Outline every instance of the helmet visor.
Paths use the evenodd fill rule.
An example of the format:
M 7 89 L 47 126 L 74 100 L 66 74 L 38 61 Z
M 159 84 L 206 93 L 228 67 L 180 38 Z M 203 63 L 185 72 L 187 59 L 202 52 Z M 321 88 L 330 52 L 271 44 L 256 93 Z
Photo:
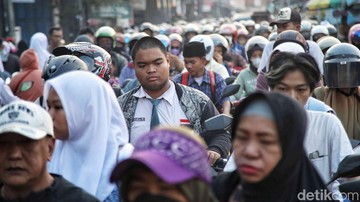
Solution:
M 80 55 L 75 54 L 76 56 L 84 62 L 85 62 L 88 67 L 88 70 L 92 72 L 94 72 L 96 68 L 95 69 L 94 59 L 92 57 L 82 54 L 78 54 Z
M 339 61 L 335 62 L 325 62 L 324 67 L 324 73 L 326 85 L 331 88 L 347 88 L 356 87 L 360 85 L 360 61 L 350 62 L 342 61 Z
M 255 42 L 250 44 L 249 45 L 248 50 L 252 50 L 253 48 L 264 49 L 266 45 L 265 43 L 259 43 Z
M 355 44 L 359 45 L 360 43 L 360 30 L 358 30 L 354 32 L 352 38 L 352 43 Z

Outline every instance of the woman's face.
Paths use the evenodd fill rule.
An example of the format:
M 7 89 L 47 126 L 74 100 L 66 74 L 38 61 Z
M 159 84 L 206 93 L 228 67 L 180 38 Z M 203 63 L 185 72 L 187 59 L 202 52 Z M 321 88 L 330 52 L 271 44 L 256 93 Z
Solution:
M 47 100 L 48 111 L 53 120 L 55 137 L 57 139 L 63 140 L 67 140 L 69 135 L 68 132 L 68 127 L 65 112 L 62 105 L 61 101 L 58 95 L 54 89 L 50 87 L 49 94 Z
M 273 121 L 261 116 L 245 116 L 240 119 L 236 129 L 233 143 L 235 160 L 239 174 L 244 182 L 251 183 L 256 183 L 262 181 L 274 168 L 282 157 L 281 144 L 280 146 L 279 135 L 275 124 Z

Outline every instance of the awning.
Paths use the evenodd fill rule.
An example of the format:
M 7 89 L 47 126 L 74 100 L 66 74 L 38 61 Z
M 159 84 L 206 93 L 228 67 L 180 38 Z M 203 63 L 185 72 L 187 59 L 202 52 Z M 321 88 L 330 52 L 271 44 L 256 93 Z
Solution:
M 309 0 L 306 6 L 308 10 L 316 10 L 321 9 L 334 8 L 338 8 L 345 4 L 345 0 Z
M 360 0 L 346 0 L 346 2 L 347 6 L 351 6 L 355 4 L 360 4 Z

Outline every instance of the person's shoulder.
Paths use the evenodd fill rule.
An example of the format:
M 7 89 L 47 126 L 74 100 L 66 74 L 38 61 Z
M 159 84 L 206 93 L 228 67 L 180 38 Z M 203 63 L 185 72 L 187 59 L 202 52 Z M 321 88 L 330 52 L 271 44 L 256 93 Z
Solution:
M 319 45 L 315 42 L 311 40 L 306 40 L 307 44 L 310 46 L 317 46 Z
M 249 75 L 251 72 L 250 68 L 248 67 L 246 68 L 241 71 L 240 70 L 239 76 L 242 77 Z
M 63 176 L 55 175 L 51 175 L 54 177 L 55 183 L 55 187 L 54 191 L 53 196 L 57 198 L 63 202 L 69 202 L 73 201 L 84 202 L 99 202 L 99 201 L 96 197 L 91 195 L 82 189 L 76 186 L 62 177 Z
M 306 110 L 309 122 L 316 123 L 317 126 L 318 124 L 318 127 L 326 126 L 329 128 L 331 128 L 342 125 L 340 121 L 337 117 L 337 116 L 331 113 L 319 111 L 316 111 Z
M 125 93 L 119 97 L 118 96 L 118 100 L 122 100 L 130 97 L 134 95 L 132 94 L 134 94 L 139 90 L 141 86 L 139 86 L 135 88 L 130 90 L 131 91 L 129 91 Z M 130 82 L 132 82 L 131 80 Z
M 173 79 L 173 81 L 177 82 L 175 83 L 180 83 L 183 73 L 180 73 L 176 75 Z
M 213 71 L 213 72 L 215 76 L 215 80 L 218 82 L 223 82 L 224 80 L 222 76 L 218 73 Z
M 218 184 L 216 183 L 224 184 L 222 183 L 229 184 L 227 183 L 231 182 L 237 181 L 233 184 L 237 184 L 237 182 L 241 180 L 240 179 L 238 172 L 237 174 L 237 171 L 234 171 L 230 172 L 224 172 L 220 174 L 213 178 L 213 180 L 212 184 Z M 231 184 L 233 183 L 229 183 Z
M 201 98 L 207 100 L 209 100 L 208 96 L 199 90 L 196 89 L 188 86 L 183 85 L 178 83 L 177 85 L 182 89 L 182 91 L 190 96 L 193 96 L 193 98 Z
M 309 40 L 306 41 L 309 47 L 309 51 L 310 53 L 315 52 L 319 52 L 320 55 L 320 52 L 323 56 L 323 54 L 319 46 L 316 42 Z
M 10 58 L 8 59 L 12 59 L 19 60 L 19 56 L 15 55 L 17 54 L 10 53 L 8 57 Z
M 234 171 L 232 172 L 225 172 L 220 174 L 214 178 L 211 185 L 212 185 L 212 189 L 217 198 L 221 201 L 227 201 L 232 193 L 236 187 L 240 182 L 240 178 L 238 173 L 236 172 L 238 171 Z

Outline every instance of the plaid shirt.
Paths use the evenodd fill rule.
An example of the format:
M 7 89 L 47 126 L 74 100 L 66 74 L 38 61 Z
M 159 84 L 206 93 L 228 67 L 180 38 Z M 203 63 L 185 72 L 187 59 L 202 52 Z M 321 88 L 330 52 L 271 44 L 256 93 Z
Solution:
M 207 95 L 212 101 L 215 104 L 217 102 L 216 106 L 218 109 L 222 108 L 224 101 L 228 101 L 229 99 L 228 97 L 220 99 L 222 97 L 223 91 L 226 85 L 225 82 L 220 75 L 214 72 L 215 78 L 215 95 L 214 97 L 212 96 L 210 80 L 210 76 L 209 71 L 205 69 L 205 71 L 202 82 L 200 86 L 198 84 L 193 77 L 189 73 L 189 77 L 187 86 L 194 88 L 201 91 Z M 175 82 L 181 84 L 182 76 L 184 74 L 178 74 L 174 79 Z

